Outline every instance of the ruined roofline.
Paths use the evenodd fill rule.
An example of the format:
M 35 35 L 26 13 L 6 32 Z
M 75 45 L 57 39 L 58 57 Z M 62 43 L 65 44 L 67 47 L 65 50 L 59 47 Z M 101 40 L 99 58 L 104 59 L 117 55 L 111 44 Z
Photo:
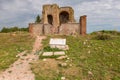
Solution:
M 60 8 L 71 8 L 72 10 L 72 7 L 70 6 L 60 7 L 56 4 L 45 4 L 42 6 L 51 6 L 55 5 L 59 7 Z
M 42 16 L 41 20 L 42 19 L 41 23 L 29 23 L 29 31 L 32 35 L 36 36 L 36 35 L 40 36 L 41 35 L 52 35 L 56 34 L 65 35 L 75 35 L 77 34 L 82 35 L 86 35 L 86 29 L 87 23 L 86 25 L 87 21 L 87 16 L 85 15 L 79 17 L 79 22 L 76 22 L 75 18 L 74 17 L 74 9 L 70 6 L 66 6 L 62 7 L 56 4 L 45 4 L 44 6 L 43 4 Z
M 60 7 L 56 4 L 44 4 L 43 7 L 46 6 L 53 6 L 54 5 Z
M 64 6 L 66 7 L 59 7 L 62 8 L 69 8 L 73 9 L 73 8 L 69 6 Z

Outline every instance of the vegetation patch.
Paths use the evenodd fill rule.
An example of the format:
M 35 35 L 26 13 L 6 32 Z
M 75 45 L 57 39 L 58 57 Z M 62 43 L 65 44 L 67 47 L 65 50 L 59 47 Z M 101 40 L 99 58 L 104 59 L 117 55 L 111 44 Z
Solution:
M 0 71 L 5 69 L 9 67 L 13 62 L 17 60 L 18 56 L 17 58 L 16 55 L 23 51 L 28 50 L 28 51 L 32 49 L 32 47 L 34 40 L 29 34 L 30 33 L 24 32 L 13 32 L 15 33 L 11 32 L 13 33 L 0 33 Z
M 109 34 L 99 33 L 101 34 L 97 34 L 93 39 L 102 40 L 111 40 L 112 38 L 113 37 Z
M 43 51 L 46 52 L 52 52 L 59 51 L 63 51 L 63 50 L 56 48 L 52 48 L 49 46 L 47 46 L 43 48 Z
M 110 39 L 101 40 L 95 39 L 91 39 L 95 36 L 97 36 L 97 34 L 90 34 L 83 37 L 84 36 L 79 36 L 75 37 L 71 36 L 57 36 L 55 35 L 54 37 L 59 37 L 66 38 L 67 44 L 68 46 L 69 44 L 69 50 L 66 51 L 67 56 L 71 59 L 63 60 L 62 61 L 67 63 L 68 65 L 72 65 L 66 68 L 61 67 L 58 65 L 57 64 L 57 69 L 49 68 L 53 71 L 58 71 L 58 73 L 56 72 L 51 72 L 50 75 L 52 76 L 48 77 L 43 77 L 45 76 L 40 73 L 43 72 L 44 72 L 45 75 L 49 69 L 45 69 L 42 71 L 40 70 L 41 66 L 40 68 L 36 68 L 39 66 L 36 66 L 41 64 L 39 63 L 33 64 L 34 68 L 33 66 L 33 71 L 37 77 L 36 80 L 43 78 L 46 80 L 58 80 L 62 78 L 60 77 L 64 77 L 69 80 L 120 80 L 120 45 L 120 37 L 119 35 L 115 35 L 111 33 L 106 33 L 105 31 L 105 34 L 109 34 L 113 38 L 109 40 Z M 50 36 L 47 39 L 43 41 L 44 45 L 44 46 L 48 45 Z M 36 74 L 34 69 L 38 69 L 37 72 Z M 43 60 L 41 59 L 37 62 L 41 62 Z M 43 65 L 42 68 L 44 68 Z M 60 60 L 55 60 L 58 61 Z M 103 33 L 104 35 L 104 32 Z M 54 36 L 51 36 L 52 37 Z
M 19 28 L 15 26 L 16 27 L 6 28 L 8 27 L 3 27 L 1 31 L 0 32 L 2 33 L 6 33 L 19 31 L 23 31 L 28 32 L 29 29 L 27 28 Z
M 118 31 L 113 30 L 115 31 L 112 30 L 102 30 L 100 31 L 92 32 L 91 34 L 104 33 L 113 34 L 111 35 L 119 34 L 120 32 Z

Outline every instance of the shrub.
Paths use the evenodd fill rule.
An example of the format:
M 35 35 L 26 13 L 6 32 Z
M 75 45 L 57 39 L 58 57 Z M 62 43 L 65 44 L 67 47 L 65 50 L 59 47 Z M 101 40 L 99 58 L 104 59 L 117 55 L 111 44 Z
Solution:
M 41 21 L 41 19 L 39 15 L 37 15 L 35 22 L 36 23 L 40 23 Z
M 28 33 L 28 28 L 23 28 L 13 27 L 9 28 L 3 27 L 3 30 L 2 28 L 1 32 L 6 33 L 10 32 L 23 31 L 27 31 Z
M 99 34 L 97 34 L 94 38 L 94 39 L 101 40 L 111 40 L 112 38 L 113 37 L 109 34 L 101 33 Z
M 47 52 L 48 51 L 54 51 L 52 52 L 57 51 L 63 51 L 61 49 L 55 48 L 50 48 L 50 46 L 46 46 L 48 47 L 44 47 L 43 51 Z
M 101 33 L 102 35 L 104 33 L 114 35 L 120 35 L 120 32 L 118 31 L 112 30 L 114 31 L 108 30 L 102 30 L 100 31 L 93 32 L 90 34 L 96 34 L 94 35 L 99 34 Z

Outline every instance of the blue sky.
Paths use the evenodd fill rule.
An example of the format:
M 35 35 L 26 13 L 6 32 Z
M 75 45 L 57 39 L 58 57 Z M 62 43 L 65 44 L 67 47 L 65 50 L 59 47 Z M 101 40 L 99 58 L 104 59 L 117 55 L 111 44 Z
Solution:
M 51 4 L 55 3 L 59 5 L 60 7 L 65 6 L 69 6 L 73 7 L 74 11 L 74 15 L 76 20 L 78 21 L 80 16 L 83 15 L 87 15 L 87 31 L 88 33 L 91 32 L 105 29 L 108 30 L 116 30 L 120 31 L 120 0 L 0 0 L 0 29 L 5 26 L 7 27 L 16 26 L 23 27 L 27 27 L 29 22 L 34 22 L 35 20 L 36 15 L 41 15 L 42 11 L 42 5 L 47 4 Z

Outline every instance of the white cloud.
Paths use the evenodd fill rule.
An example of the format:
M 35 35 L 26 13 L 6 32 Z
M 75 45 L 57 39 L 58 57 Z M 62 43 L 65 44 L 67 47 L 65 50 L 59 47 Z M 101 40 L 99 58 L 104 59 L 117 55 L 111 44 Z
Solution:
M 33 0 L 11 0 L 11 2 L 8 0 L 3 0 L 1 1 L 0 2 L 0 27 L 7 26 L 12 26 L 10 25 L 17 26 L 15 25 L 23 26 L 27 26 L 29 22 L 33 22 L 37 14 L 41 14 L 42 12 L 42 5 L 45 4 L 49 4 L 56 3 L 60 6 L 72 6 L 74 9 L 75 13 L 75 17 L 78 21 L 81 15 L 86 15 L 88 16 L 88 27 L 94 27 L 89 25 L 102 25 L 106 24 L 116 26 L 120 26 L 118 23 L 120 20 L 120 4 L 119 6 L 120 1 L 118 0 L 86 0 L 72 0 L 74 1 L 66 0 Z M 116 24 L 118 25 L 115 25 Z

